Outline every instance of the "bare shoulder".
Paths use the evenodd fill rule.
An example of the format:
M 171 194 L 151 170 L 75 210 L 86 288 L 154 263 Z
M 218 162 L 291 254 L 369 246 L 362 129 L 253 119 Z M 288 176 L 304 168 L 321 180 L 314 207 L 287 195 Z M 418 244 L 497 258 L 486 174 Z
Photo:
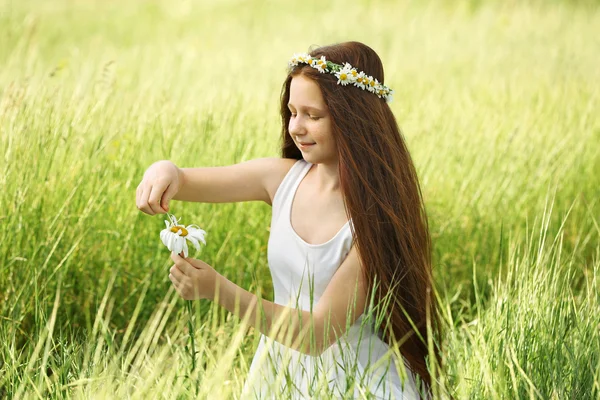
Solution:
M 264 158 L 264 162 L 268 164 L 268 172 L 265 176 L 264 184 L 269 196 L 269 205 L 272 205 L 273 199 L 277 190 L 284 178 L 290 170 L 291 168 L 298 160 L 286 158 Z

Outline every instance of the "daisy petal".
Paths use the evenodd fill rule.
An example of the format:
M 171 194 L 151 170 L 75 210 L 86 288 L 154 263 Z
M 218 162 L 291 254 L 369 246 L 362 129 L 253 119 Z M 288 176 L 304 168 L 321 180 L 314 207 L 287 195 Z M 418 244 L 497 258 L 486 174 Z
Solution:
M 168 242 L 167 237 L 168 231 L 165 229 L 160 232 L 160 236 L 162 243 L 166 246 L 168 246 Z
M 192 235 L 188 235 L 187 238 L 194 246 L 197 249 L 195 250 L 200 250 L 200 246 L 197 239 L 193 236 Z
M 188 256 L 188 247 L 186 242 L 184 239 L 183 244 L 183 248 L 184 258 L 187 258 Z
M 205 234 L 205 233 L 203 230 L 199 229 L 193 229 L 193 228 L 187 232 L 189 232 L 189 235 L 187 235 L 193 237 L 196 239 L 200 241 L 205 245 L 206 245 L 206 242 L 204 238 Z
M 179 238 L 176 234 L 172 234 L 174 235 L 171 235 L 171 249 L 169 250 L 176 252 L 178 248 L 179 244 Z
M 171 233 L 169 234 L 168 235 L 168 244 L 167 246 L 170 251 L 173 251 L 175 246 L 176 235 L 175 235 Z
M 178 236 L 179 237 L 175 237 L 175 245 L 173 250 L 176 254 L 180 254 L 183 249 L 182 238 Z M 183 239 L 183 243 L 185 243 L 185 239 Z

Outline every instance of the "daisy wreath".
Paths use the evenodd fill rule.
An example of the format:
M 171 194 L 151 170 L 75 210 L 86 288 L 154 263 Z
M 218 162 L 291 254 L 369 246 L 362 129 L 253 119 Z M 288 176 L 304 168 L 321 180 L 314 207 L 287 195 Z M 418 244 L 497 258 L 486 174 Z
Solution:
M 392 101 L 393 90 L 379 82 L 376 78 L 366 74 L 362 71 L 358 71 L 348 63 L 344 63 L 344 65 L 337 64 L 326 60 L 325 55 L 318 58 L 314 58 L 307 53 L 294 54 L 288 63 L 289 70 L 300 64 L 306 64 L 322 73 L 328 73 L 334 75 L 338 78 L 337 84 L 345 86 L 351 83 L 356 87 L 370 92 L 375 94 L 380 98 L 384 98 L 387 103 Z

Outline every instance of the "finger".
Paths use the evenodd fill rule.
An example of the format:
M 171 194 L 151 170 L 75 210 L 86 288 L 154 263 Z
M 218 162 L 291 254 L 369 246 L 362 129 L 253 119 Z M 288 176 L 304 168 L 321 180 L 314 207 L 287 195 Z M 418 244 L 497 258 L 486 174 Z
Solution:
M 181 284 L 180 283 L 175 276 L 171 273 L 169 274 L 169 278 L 173 284 L 177 287 Z
M 150 193 L 150 191 L 148 188 L 144 187 L 141 191 L 142 193 L 140 197 L 140 205 L 139 209 L 145 213 L 149 214 L 150 215 L 154 215 L 154 213 L 148 204 L 148 197 Z
M 136 189 L 136 206 L 139 210 L 140 206 L 141 189 L 139 184 Z
M 162 197 L 161 202 L 161 207 L 166 211 L 168 211 L 169 207 L 169 203 L 170 201 L 176 193 L 176 190 L 175 185 L 171 184 L 167 188 Z
M 169 277 L 171 281 L 173 286 L 180 297 L 183 297 L 182 286 L 181 282 L 179 282 L 174 278 L 172 274 L 170 274 Z
M 164 187 L 159 184 L 154 184 L 151 189 L 148 200 L 148 205 L 151 210 L 156 214 L 164 214 L 165 212 L 160 206 L 160 199 L 164 191 Z
M 184 259 L 193 267 L 197 270 L 204 269 L 208 267 L 208 264 L 207 264 L 201 260 L 197 259 L 189 258 L 189 257 Z
M 140 183 L 140 185 L 136 190 L 136 204 L 137 208 L 141 211 L 145 211 L 143 209 L 144 203 L 143 198 L 144 192 L 143 188 Z
M 177 267 L 184 275 L 189 276 L 190 274 L 194 269 L 189 263 L 183 258 L 178 254 L 174 252 L 171 252 L 171 258 Z
M 184 274 L 183 273 L 177 266 L 178 265 L 173 265 L 170 270 L 170 274 L 179 282 L 184 278 Z

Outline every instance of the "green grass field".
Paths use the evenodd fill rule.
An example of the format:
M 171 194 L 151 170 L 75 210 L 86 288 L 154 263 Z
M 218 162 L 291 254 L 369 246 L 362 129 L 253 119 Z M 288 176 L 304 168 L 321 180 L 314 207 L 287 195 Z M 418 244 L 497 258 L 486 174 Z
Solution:
M 392 107 L 415 161 L 425 197 L 434 245 L 434 272 L 446 329 L 443 336 L 444 366 L 435 397 L 465 399 L 583 399 L 600 397 L 600 6 L 592 2 L 522 1 L 408 2 L 393 1 L 315 2 L 109 0 L 0 0 L 0 398 L 189 398 L 198 391 L 200 398 L 238 398 L 259 338 L 259 331 L 244 329 L 239 320 L 210 302 L 196 301 L 194 323 L 198 366 L 190 369 L 188 314 L 168 279 L 169 253 L 158 237 L 165 216 L 147 216 L 135 207 L 135 190 L 145 169 L 154 161 L 167 158 L 181 167 L 227 165 L 259 157 L 277 156 L 280 131 L 278 100 L 289 56 L 312 46 L 350 40 L 362 41 L 379 52 L 386 70 L 386 84 L 396 90 Z M 271 207 L 258 203 L 198 204 L 173 202 L 170 211 L 209 232 L 202 254 L 190 253 L 246 289 L 272 300 L 272 288 L 266 255 Z

